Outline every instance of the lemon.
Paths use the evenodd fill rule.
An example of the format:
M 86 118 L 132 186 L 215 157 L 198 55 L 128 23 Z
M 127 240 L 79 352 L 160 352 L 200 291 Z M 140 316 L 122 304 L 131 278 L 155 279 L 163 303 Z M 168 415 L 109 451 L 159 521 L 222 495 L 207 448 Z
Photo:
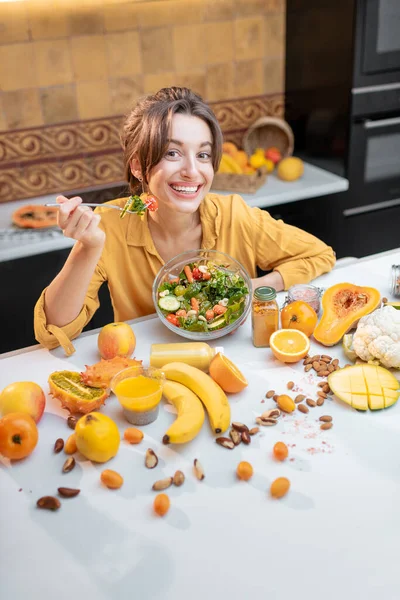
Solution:
M 355 352 L 353 348 L 353 335 L 351 334 L 345 334 L 343 337 L 342 341 L 342 345 L 343 351 L 347 358 L 352 361 L 354 362 L 357 358 L 357 354 Z
M 278 165 L 277 170 L 277 174 L 279 178 L 285 181 L 294 181 L 298 179 L 303 175 L 304 171 L 304 164 L 302 160 L 296 157 L 289 157 L 281 160 Z
M 119 430 L 115 422 L 109 417 L 98 412 L 92 412 L 78 419 L 75 429 L 77 447 L 80 453 L 86 458 L 95 462 L 103 463 L 108 461 L 116 455 L 118 451 L 120 443 L 120 435 Z

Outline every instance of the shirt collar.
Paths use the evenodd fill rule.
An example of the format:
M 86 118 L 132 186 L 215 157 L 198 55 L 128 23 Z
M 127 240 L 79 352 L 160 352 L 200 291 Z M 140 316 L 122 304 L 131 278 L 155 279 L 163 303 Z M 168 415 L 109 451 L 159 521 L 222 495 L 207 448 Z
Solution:
M 208 194 L 201 203 L 199 208 L 203 234 L 202 239 L 202 249 L 212 249 L 218 237 L 221 225 L 221 216 L 219 208 L 213 199 L 213 194 Z M 148 226 L 148 213 L 146 211 L 142 218 L 136 215 L 129 219 L 129 224 L 127 230 L 127 244 L 133 246 L 140 246 L 144 247 L 150 252 L 158 256 Z

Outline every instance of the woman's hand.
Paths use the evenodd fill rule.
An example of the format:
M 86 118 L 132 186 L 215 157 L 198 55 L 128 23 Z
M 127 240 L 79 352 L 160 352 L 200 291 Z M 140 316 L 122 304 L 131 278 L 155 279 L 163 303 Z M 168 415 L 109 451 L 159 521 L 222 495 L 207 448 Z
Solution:
M 60 207 L 58 213 L 58 224 L 63 232 L 64 236 L 74 239 L 78 241 L 87 248 L 98 248 L 104 246 L 105 234 L 103 230 L 99 228 L 100 216 L 94 213 L 90 208 L 83 205 L 81 197 L 74 197 L 70 199 L 63 196 L 58 196 L 56 200 Z

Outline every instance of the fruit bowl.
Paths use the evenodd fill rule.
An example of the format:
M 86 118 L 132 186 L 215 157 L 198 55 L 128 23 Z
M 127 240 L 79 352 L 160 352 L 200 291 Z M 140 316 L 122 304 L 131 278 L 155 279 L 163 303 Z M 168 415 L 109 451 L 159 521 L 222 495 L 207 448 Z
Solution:
M 156 311 L 163 324 L 178 335 L 195 341 L 208 341 L 219 338 L 233 331 L 245 321 L 251 308 L 251 293 L 252 286 L 249 274 L 237 260 L 225 253 L 214 250 L 189 250 L 174 257 L 161 268 L 153 283 L 153 300 Z

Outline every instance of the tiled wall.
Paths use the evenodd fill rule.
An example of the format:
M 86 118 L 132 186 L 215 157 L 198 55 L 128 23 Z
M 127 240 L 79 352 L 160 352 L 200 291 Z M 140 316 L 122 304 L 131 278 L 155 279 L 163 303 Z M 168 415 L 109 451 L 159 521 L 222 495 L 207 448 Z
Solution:
M 233 109 L 236 102 L 252 98 L 283 97 L 285 0 L 24 0 L 19 2 L 0 2 L 0 201 L 12 200 L 20 194 L 35 195 L 29 184 L 24 185 L 24 190 L 10 189 L 10 184 L 16 172 L 28 182 L 26 168 L 26 146 L 33 143 L 44 146 L 50 138 L 58 139 L 53 126 L 68 123 L 68 135 L 77 136 L 86 127 L 82 121 L 110 119 L 115 127 L 121 121 L 110 118 L 125 114 L 138 97 L 167 85 L 185 85 L 199 92 L 207 101 Z M 65 166 L 65 154 L 57 143 L 47 160 L 56 160 L 60 168 Z M 75 182 L 77 186 L 100 185 L 94 171 L 88 167 L 86 178 Z M 42 151 L 29 156 L 38 165 L 42 160 Z M 42 189 L 52 191 L 56 183 L 47 182 Z M 244 121 L 236 129 L 243 128 L 248 118 L 243 114 Z M 68 185 L 62 177 L 58 184 Z M 101 152 L 111 150 L 102 145 Z M 85 147 L 82 154 L 93 151 Z

